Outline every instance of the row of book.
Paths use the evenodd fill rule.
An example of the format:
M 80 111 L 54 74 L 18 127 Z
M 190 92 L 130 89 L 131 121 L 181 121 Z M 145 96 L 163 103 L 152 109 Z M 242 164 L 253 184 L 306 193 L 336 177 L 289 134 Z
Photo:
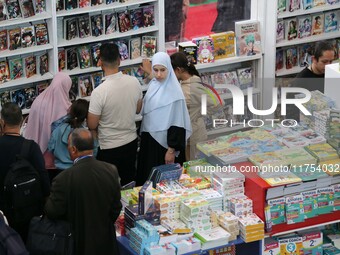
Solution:
M 59 70 L 71 70 L 75 68 L 83 69 L 93 67 L 97 67 L 99 56 L 101 43 L 97 43 L 93 44 L 82 45 L 77 47 L 63 48 L 58 48 L 58 56 Z M 118 45 L 120 54 L 121 60 L 134 59 L 141 57 L 150 58 L 156 53 L 157 36 L 148 36 L 146 35 L 141 37 L 136 37 L 128 39 L 120 39 L 116 41 L 109 41 L 109 43 L 114 43 Z
M 8 91 L 4 91 L 0 92 L 0 103 L 2 107 L 5 103 L 9 102 L 13 102 L 17 104 L 18 104 L 21 109 L 30 109 L 31 106 L 36 97 L 40 94 L 48 87 L 50 82 L 49 81 L 45 81 L 43 82 L 36 83 L 32 84 L 26 86 L 28 87 Z
M 49 59 L 47 51 L 39 54 L 28 54 L 11 58 L 4 59 L 0 59 L 0 84 L 8 81 L 17 79 L 25 77 L 25 78 L 29 78 L 37 74 L 43 75 L 49 71 Z
M 7 49 L 11 50 L 15 50 L 21 48 L 31 47 L 37 45 L 44 45 L 49 43 L 49 39 L 47 27 L 47 23 L 40 23 L 34 25 L 22 27 L 18 27 L 10 29 L 4 29 L 0 30 L 0 51 L 7 50 Z
M 85 38 L 91 36 L 97 37 L 105 34 L 106 35 L 114 33 L 118 31 L 122 33 L 133 29 L 134 30 L 144 27 L 147 27 L 155 25 L 154 12 L 154 7 L 155 6 L 151 5 L 146 6 L 129 10 L 129 9 L 119 11 L 115 12 L 113 10 L 109 10 L 101 12 L 96 12 L 90 15 L 83 15 L 76 17 L 66 18 L 62 19 L 58 19 L 58 25 L 59 29 L 63 27 L 63 37 L 67 40 L 71 40 L 77 38 Z
M 46 0 L 0 0 L 0 21 L 19 18 L 27 18 L 46 11 Z
M 72 84 L 69 94 L 71 101 L 72 101 L 80 97 L 80 98 L 87 97 L 91 96 L 92 91 L 102 83 L 103 73 L 104 72 L 98 71 L 100 72 L 96 72 L 88 74 L 76 76 L 71 76 Z
M 317 13 L 310 15 L 303 15 L 296 18 L 296 17 L 280 20 L 277 22 L 276 35 L 276 42 L 280 42 L 285 40 L 288 41 L 307 37 L 337 31 L 339 30 L 339 24 L 340 14 L 339 10 L 337 11 L 330 11 L 323 13 Z
M 83 8 L 87 7 L 100 5 L 105 4 L 111 4 L 117 2 L 123 3 L 129 1 L 127 0 L 57 0 L 56 3 L 56 10 L 59 11 L 66 10 L 70 10 L 79 8 Z
M 291 12 L 302 10 L 306 10 L 308 9 L 322 7 L 326 5 L 331 5 L 338 4 L 340 0 L 277 0 L 277 9 L 278 13 Z

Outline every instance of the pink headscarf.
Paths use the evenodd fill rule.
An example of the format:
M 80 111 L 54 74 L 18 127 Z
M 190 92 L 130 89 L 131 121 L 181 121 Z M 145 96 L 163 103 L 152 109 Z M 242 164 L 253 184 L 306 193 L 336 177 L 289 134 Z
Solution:
M 72 83 L 71 78 L 66 73 L 58 72 L 54 77 L 49 87 L 40 94 L 34 101 L 31 107 L 28 120 L 27 126 L 25 132 L 25 136 L 27 139 L 31 139 L 38 143 L 42 152 L 45 153 L 51 134 L 51 123 L 66 115 L 71 104 L 69 97 L 69 91 L 71 87 Z

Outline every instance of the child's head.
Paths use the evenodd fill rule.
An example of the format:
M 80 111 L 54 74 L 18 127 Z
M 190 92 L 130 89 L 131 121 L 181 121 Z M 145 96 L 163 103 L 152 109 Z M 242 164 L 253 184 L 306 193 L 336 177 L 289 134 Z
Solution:
M 70 115 L 69 122 L 72 128 L 79 128 L 85 120 L 87 116 L 88 113 L 89 103 L 87 100 L 83 99 L 77 99 L 77 100 L 73 102 L 70 108 L 69 117 Z

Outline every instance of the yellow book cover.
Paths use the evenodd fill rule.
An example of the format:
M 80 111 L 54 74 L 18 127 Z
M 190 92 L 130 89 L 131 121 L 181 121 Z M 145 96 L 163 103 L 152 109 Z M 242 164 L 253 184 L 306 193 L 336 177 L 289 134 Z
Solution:
M 213 41 L 214 47 L 215 48 L 214 55 L 215 59 L 221 59 L 235 56 L 235 35 L 233 31 L 227 31 L 229 32 L 224 32 L 213 34 L 210 35 Z

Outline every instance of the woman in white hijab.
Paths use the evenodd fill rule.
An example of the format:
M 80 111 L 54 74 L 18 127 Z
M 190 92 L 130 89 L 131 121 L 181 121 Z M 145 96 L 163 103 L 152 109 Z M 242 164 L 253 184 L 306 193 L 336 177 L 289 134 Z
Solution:
M 182 164 L 185 159 L 185 150 L 186 142 L 192 132 L 190 120 L 184 96 L 180 85 L 171 65 L 171 61 L 169 55 L 163 52 L 157 52 L 152 59 L 152 70 L 154 78 L 150 81 L 148 90 L 144 98 L 142 112 L 143 118 L 141 128 L 141 143 L 138 161 L 137 180 L 137 185 L 142 185 L 147 179 L 152 168 L 164 164 L 170 164 L 176 162 Z

